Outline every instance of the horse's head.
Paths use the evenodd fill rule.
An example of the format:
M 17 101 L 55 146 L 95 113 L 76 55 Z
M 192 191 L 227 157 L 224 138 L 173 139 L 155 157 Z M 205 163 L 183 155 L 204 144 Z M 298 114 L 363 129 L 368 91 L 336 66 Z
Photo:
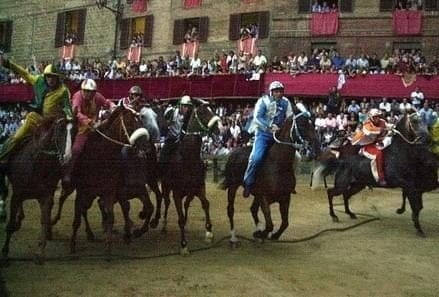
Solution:
M 285 122 L 275 136 L 275 141 L 293 145 L 307 161 L 313 159 L 320 153 L 320 144 L 313 125 L 309 112 L 303 107 L 300 109 L 294 108 L 294 114 L 288 117 Z
M 34 134 L 34 144 L 38 150 L 42 151 L 45 155 L 53 155 L 57 157 L 61 164 L 67 163 L 71 157 L 71 152 L 73 135 L 72 129 L 73 125 L 63 116 L 56 116 L 43 119 Z
M 139 113 L 130 107 L 122 106 L 118 106 L 111 114 L 109 118 L 102 123 L 95 131 L 110 142 L 118 146 L 134 148 L 142 152 L 148 152 L 151 148 L 150 144 L 151 136 L 147 129 L 143 127 L 142 119 Z M 158 130 L 156 122 L 154 125 L 154 116 L 152 112 L 148 112 L 145 116 L 152 126 L 156 125 L 156 130 Z
M 427 143 L 429 139 L 429 134 L 428 127 L 424 124 L 419 116 L 415 111 L 411 113 L 407 113 L 402 116 L 397 123 L 395 128 L 396 132 L 404 141 L 408 143 L 415 144 Z
M 222 125 L 220 117 L 215 114 L 207 101 L 199 99 L 192 99 L 194 106 L 189 119 L 186 131 L 186 134 L 200 134 L 219 135 Z

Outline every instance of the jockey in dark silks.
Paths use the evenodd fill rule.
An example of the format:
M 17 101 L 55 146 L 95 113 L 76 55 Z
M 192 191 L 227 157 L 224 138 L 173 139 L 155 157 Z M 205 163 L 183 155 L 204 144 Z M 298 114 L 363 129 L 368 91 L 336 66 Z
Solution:
M 170 107 L 164 111 L 164 115 L 167 122 L 168 132 L 163 146 L 160 152 L 160 157 L 159 159 L 160 163 L 164 164 L 168 162 L 171 155 L 177 150 L 179 141 L 181 140 L 181 134 L 185 128 L 185 120 L 187 120 L 192 108 L 192 102 L 190 96 L 184 95 L 179 101 L 176 107 Z

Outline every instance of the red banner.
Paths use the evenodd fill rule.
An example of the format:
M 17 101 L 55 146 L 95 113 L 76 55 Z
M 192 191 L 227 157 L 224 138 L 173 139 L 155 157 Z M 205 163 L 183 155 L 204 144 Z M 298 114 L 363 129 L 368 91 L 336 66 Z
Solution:
M 202 0 L 183 0 L 184 2 L 183 6 L 185 9 L 196 8 L 201 6 Z
M 132 4 L 132 11 L 137 13 L 146 12 L 147 10 L 147 0 L 134 0 Z
M 393 27 L 393 30 L 396 35 L 417 35 L 421 34 L 422 26 L 422 11 L 402 10 L 395 10 L 393 13 L 393 19 L 392 23 Z
M 311 34 L 314 36 L 323 36 L 334 35 L 338 32 L 339 22 L 339 12 L 327 12 L 325 13 L 312 13 L 311 26 Z

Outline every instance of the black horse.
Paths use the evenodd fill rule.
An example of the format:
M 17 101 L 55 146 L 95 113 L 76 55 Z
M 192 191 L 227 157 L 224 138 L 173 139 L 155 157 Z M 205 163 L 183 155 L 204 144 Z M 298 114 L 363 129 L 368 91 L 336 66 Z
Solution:
M 206 170 L 205 164 L 201 157 L 202 136 L 214 134 L 218 136 L 221 123 L 220 118 L 216 116 L 207 102 L 199 99 L 192 99 L 194 106 L 189 116 L 187 127 L 183 134 L 183 138 L 178 144 L 178 148 L 172 155 L 162 169 L 162 190 L 166 206 L 164 219 L 165 229 L 167 218 L 167 209 L 169 205 L 169 195 L 172 190 L 174 201 L 178 216 L 178 223 L 181 235 L 181 254 L 188 254 L 189 252 L 185 235 L 185 227 L 188 216 L 188 209 L 192 200 L 197 196 L 200 200 L 205 214 L 206 240 L 210 242 L 213 238 L 212 227 L 209 210 L 209 202 L 206 196 L 206 186 L 205 182 Z M 183 199 L 184 201 L 184 213 L 183 210 Z
M 12 195 L 10 205 L 10 215 L 6 230 L 6 239 L 2 251 L 4 258 L 7 258 L 9 251 L 9 245 L 12 234 L 20 229 L 22 221 L 24 217 L 23 206 L 24 201 L 30 199 L 37 199 L 39 203 L 41 212 L 41 240 L 39 245 L 40 250 L 37 255 L 39 261 L 43 261 L 45 248 L 47 240 L 51 239 L 51 232 L 50 215 L 53 204 L 53 198 L 58 182 L 62 175 L 62 165 L 70 158 L 71 154 L 72 125 L 68 123 L 64 117 L 52 117 L 44 119 L 34 131 L 33 136 L 23 141 L 10 157 L 6 171 L 0 176 L 3 180 L 7 176 L 12 186 Z M 2 191 L 2 196 L 6 193 Z
M 415 227 L 419 235 L 424 235 L 419 220 L 419 214 L 423 206 L 422 199 L 423 192 L 430 191 L 438 186 L 437 181 L 438 176 L 437 173 L 438 163 L 434 155 L 430 151 L 427 145 L 423 144 L 425 138 L 429 131 L 421 123 L 416 113 L 403 115 L 396 125 L 394 130 L 395 136 L 393 137 L 392 144 L 384 150 L 385 162 L 385 174 L 388 188 L 401 188 L 408 199 L 412 210 L 412 219 Z M 359 192 L 367 186 L 372 187 L 380 187 L 373 177 L 370 166 L 370 160 L 360 155 L 349 155 L 335 161 L 336 169 L 335 176 L 334 187 L 327 190 L 330 214 L 334 221 L 338 222 L 338 217 L 335 215 L 333 207 L 333 198 L 339 195 L 343 195 L 345 211 L 351 218 L 356 218 L 356 214 L 352 213 L 349 207 L 349 199 L 355 194 Z M 325 171 L 325 164 L 323 167 L 320 173 Z M 317 175 L 316 180 L 321 179 Z
M 269 237 L 274 240 L 277 240 L 288 226 L 289 208 L 292 190 L 294 189 L 296 183 L 295 179 L 294 166 L 296 150 L 300 149 L 307 152 L 309 158 L 313 158 L 318 153 L 320 146 L 313 124 L 309 117 L 307 112 L 300 112 L 287 118 L 280 130 L 274 135 L 276 143 L 270 149 L 263 164 L 257 174 L 256 181 L 252 188 L 252 193 L 255 197 L 251 207 L 251 211 L 256 227 L 259 222 L 257 213 L 260 206 L 265 218 L 265 229 L 256 231 L 252 236 L 263 239 L 267 238 L 274 228 L 270 211 L 270 205 L 275 202 L 279 203 L 282 222 L 279 229 Z M 221 186 L 227 190 L 228 203 L 227 210 L 230 224 L 231 234 L 230 242 L 235 245 L 238 241 L 234 224 L 234 203 L 237 190 L 242 184 L 249 157 L 251 151 L 251 147 L 244 147 L 236 150 L 231 153 L 226 164 L 225 171 L 225 179 Z

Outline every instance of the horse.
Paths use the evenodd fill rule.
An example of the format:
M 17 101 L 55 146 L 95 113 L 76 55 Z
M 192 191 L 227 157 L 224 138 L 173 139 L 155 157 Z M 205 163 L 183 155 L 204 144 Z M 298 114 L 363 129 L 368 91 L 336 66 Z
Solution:
M 63 116 L 54 116 L 53 117 L 45 118 L 33 132 L 33 136 L 26 139 L 16 149 L 11 155 L 8 162 L 6 170 L 0 177 L 3 182 L 6 176 L 7 176 L 12 187 L 12 193 L 10 205 L 10 215 L 6 230 L 6 239 L 2 251 L 3 258 L 7 259 L 9 252 L 9 245 L 12 234 L 20 229 L 23 218 L 24 220 L 23 201 L 30 199 L 37 199 L 40 205 L 41 217 L 41 237 L 36 260 L 40 263 L 44 262 L 45 249 L 47 241 L 51 239 L 51 233 L 50 214 L 53 204 L 53 198 L 58 182 L 62 175 L 62 165 L 66 163 L 71 156 L 72 126 Z
M 212 227 L 209 210 L 209 202 L 206 196 L 206 186 L 205 182 L 206 168 L 201 156 L 202 134 L 210 134 L 218 135 L 221 128 L 221 122 L 219 117 L 215 115 L 207 101 L 193 98 L 192 101 L 194 106 L 188 117 L 188 122 L 186 130 L 182 132 L 183 136 L 181 141 L 178 144 L 178 148 L 170 158 L 167 164 L 163 164 L 161 180 L 162 182 L 162 190 L 165 202 L 164 229 L 166 228 L 167 216 L 167 211 L 169 204 L 169 195 L 172 190 L 175 205 L 178 216 L 178 223 L 180 230 L 180 251 L 183 256 L 189 253 L 185 234 L 185 227 L 188 217 L 188 210 L 191 202 L 196 195 L 200 199 L 205 215 L 206 241 L 210 242 L 213 238 Z M 183 210 L 183 199 L 184 201 L 184 213 Z
M 299 111 L 295 109 L 295 114 L 288 117 L 278 132 L 273 134 L 275 142 L 269 150 L 263 163 L 258 171 L 256 181 L 252 188 L 252 193 L 254 199 L 250 209 L 256 226 L 260 223 L 257 212 L 260 206 L 265 218 L 265 229 L 255 231 L 252 235 L 256 238 L 263 240 L 267 238 L 274 228 L 271 216 L 270 205 L 275 202 L 279 203 L 280 212 L 282 221 L 280 228 L 269 238 L 273 240 L 278 240 L 289 224 L 289 209 L 292 192 L 295 186 L 295 180 L 294 167 L 296 150 L 304 150 L 307 154 L 307 159 L 312 159 L 319 151 L 320 145 L 313 125 L 306 111 Z M 237 149 L 230 154 L 225 167 L 225 178 L 220 187 L 227 190 L 227 195 L 228 201 L 227 210 L 230 226 L 230 231 L 231 237 L 229 241 L 234 247 L 239 241 L 236 235 L 234 220 L 234 206 L 237 189 L 243 184 L 243 180 L 248 161 L 251 151 L 251 147 L 243 147 Z
M 390 145 L 384 149 L 385 169 L 385 174 L 387 182 L 387 188 L 401 188 L 408 199 L 412 210 L 412 220 L 418 235 L 425 236 L 419 221 L 419 213 L 423 207 L 422 198 L 422 194 L 427 190 L 432 190 L 438 186 L 437 177 L 437 173 L 438 163 L 435 156 L 424 143 L 424 139 L 429 132 L 419 119 L 416 113 L 403 115 L 397 123 L 393 131 L 395 135 Z M 334 222 L 340 221 L 334 212 L 333 205 L 333 198 L 339 195 L 343 195 L 345 211 L 352 219 L 357 217 L 349 208 L 349 201 L 350 197 L 364 189 L 366 186 L 373 187 L 381 187 L 374 178 L 370 168 L 370 160 L 357 154 L 358 155 L 348 155 L 341 159 L 336 159 L 335 164 L 336 168 L 334 186 L 328 189 L 327 193 L 329 205 L 329 212 Z M 322 170 L 318 172 L 324 172 L 326 164 L 322 164 Z M 320 176 L 316 176 L 316 180 L 320 180 Z
M 76 241 L 77 231 L 81 223 L 81 216 L 83 216 L 87 225 L 86 214 L 94 199 L 99 196 L 102 201 L 101 207 L 101 211 L 103 211 L 104 225 L 106 236 L 106 253 L 109 258 L 111 255 L 112 233 L 114 219 L 113 204 L 118 201 L 118 191 L 124 181 L 123 170 L 124 164 L 122 160 L 121 151 L 123 147 L 131 148 L 135 147 L 140 154 L 146 154 L 149 147 L 147 143 L 150 137 L 148 131 L 142 127 L 142 123 L 137 112 L 129 107 L 123 106 L 118 106 L 111 114 L 109 118 L 102 123 L 90 136 L 84 147 L 72 177 L 72 184 L 76 191 L 74 218 L 70 243 L 70 249 L 71 253 L 76 253 Z M 148 230 L 148 225 L 153 211 L 151 201 L 144 201 L 149 207 L 142 230 Z

